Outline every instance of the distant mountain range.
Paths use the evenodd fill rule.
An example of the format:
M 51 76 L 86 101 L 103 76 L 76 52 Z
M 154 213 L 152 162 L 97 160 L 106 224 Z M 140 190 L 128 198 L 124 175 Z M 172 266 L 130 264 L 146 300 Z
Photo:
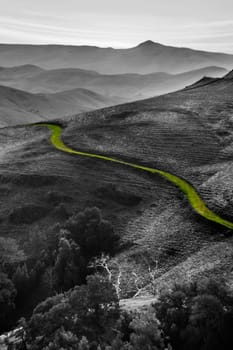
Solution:
M 160 73 L 142 76 L 143 75 L 124 75 L 114 76 L 110 79 L 95 72 L 86 71 L 74 69 L 45 71 L 37 67 L 25 66 L 23 67 L 15 67 L 11 69 L 0 69 L 0 83 L 5 75 L 9 85 L 11 76 L 11 84 L 26 88 L 25 84 L 30 84 L 26 87 L 33 90 L 48 90 L 54 92 L 40 93 L 32 93 L 6 86 L 0 85 L 0 126 L 20 124 L 71 116 L 83 112 L 119 104 L 132 99 L 127 94 L 127 89 L 129 94 L 138 93 L 140 86 L 145 88 L 144 93 L 155 95 L 158 89 L 174 89 L 180 86 L 183 88 L 185 83 L 192 82 L 186 89 L 190 89 L 217 81 L 232 80 L 232 71 L 221 78 L 203 77 L 207 73 L 222 74 L 226 70 L 215 67 L 184 73 L 179 75 L 172 75 Z M 84 86 L 89 84 L 103 93 L 99 93 L 83 88 L 74 88 L 74 86 L 79 84 Z M 21 77 L 17 83 L 11 70 Z M 118 97 L 109 96 L 109 91 L 118 93 Z M 31 71 L 32 77 L 27 71 Z M 61 89 L 68 89 L 60 92 Z M 197 81 L 198 77 L 202 78 Z
M 184 48 L 177 48 L 165 46 L 151 41 L 147 41 L 133 48 L 125 49 L 102 48 L 87 46 L 35 45 L 14 45 L 0 44 L 0 126 L 4 126 L 70 116 L 79 113 L 119 104 L 148 98 L 172 92 L 198 83 L 202 85 L 213 79 L 220 78 L 227 75 L 229 68 L 233 68 L 233 55 L 197 51 Z
M 8 67 L 29 64 L 37 65 L 43 68 L 49 69 L 74 68 L 79 68 L 89 70 L 95 70 L 103 74 L 118 74 L 133 73 L 146 74 L 159 72 L 163 72 L 175 74 L 202 68 L 209 66 L 220 66 L 227 69 L 232 69 L 233 65 L 233 55 L 193 50 L 186 48 L 180 48 L 162 45 L 151 41 L 147 41 L 135 47 L 126 49 L 101 48 L 93 46 L 74 46 L 52 45 L 26 45 L 0 44 L 0 66 Z
M 208 67 L 175 75 L 166 73 L 155 73 L 143 75 L 141 74 L 119 74 L 111 75 L 101 74 L 96 72 L 74 68 L 59 69 L 53 70 L 46 70 L 36 66 L 28 65 L 9 68 L 0 68 L 0 84 L 32 93 L 53 93 L 80 88 L 84 88 L 103 95 L 107 98 L 112 98 L 116 101 L 129 101 L 151 97 L 180 89 L 195 82 L 204 76 L 221 77 L 229 71 L 220 67 Z

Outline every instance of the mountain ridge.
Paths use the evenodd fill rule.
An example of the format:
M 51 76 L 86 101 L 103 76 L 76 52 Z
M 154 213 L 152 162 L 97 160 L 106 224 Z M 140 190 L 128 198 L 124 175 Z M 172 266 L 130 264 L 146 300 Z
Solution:
M 103 48 L 93 46 L 46 45 L 0 44 L 0 66 L 13 66 L 19 64 L 35 64 L 47 69 L 56 68 L 64 68 L 71 67 L 97 71 L 104 74 L 139 73 L 144 74 L 163 71 L 171 73 L 180 73 L 186 70 L 191 70 L 201 68 L 205 66 L 215 65 L 230 69 L 233 64 L 233 55 L 227 54 L 196 50 L 187 48 L 168 46 L 153 42 L 149 40 L 134 47 L 125 49 Z

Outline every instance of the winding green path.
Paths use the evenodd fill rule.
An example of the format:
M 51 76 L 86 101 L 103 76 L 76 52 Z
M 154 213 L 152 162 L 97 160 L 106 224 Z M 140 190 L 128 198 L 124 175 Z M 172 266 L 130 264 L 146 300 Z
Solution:
M 174 184 L 182 190 L 195 212 L 196 212 L 203 217 L 208 220 L 219 224 L 223 226 L 233 230 L 233 223 L 220 217 L 208 208 L 201 197 L 192 185 L 187 181 L 179 177 L 168 172 L 136 164 L 113 158 L 106 156 L 85 152 L 78 151 L 73 149 L 69 147 L 64 144 L 61 138 L 62 131 L 62 127 L 58 125 L 45 123 L 39 124 L 33 124 L 35 125 L 47 127 L 52 132 L 51 137 L 51 142 L 53 146 L 57 149 L 67 153 L 74 154 L 81 156 L 95 158 L 107 161 L 110 161 L 119 164 L 138 169 L 154 174 L 158 174 Z

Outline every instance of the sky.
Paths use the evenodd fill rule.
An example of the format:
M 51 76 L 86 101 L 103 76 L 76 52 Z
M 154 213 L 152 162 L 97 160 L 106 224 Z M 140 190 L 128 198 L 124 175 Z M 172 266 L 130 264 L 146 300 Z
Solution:
M 52 44 L 81 45 L 93 45 L 104 47 L 126 48 L 135 46 L 144 41 L 151 40 L 167 45 L 187 47 L 209 51 L 217 51 L 229 53 L 233 53 L 233 0 L 0 0 L 0 43 Z

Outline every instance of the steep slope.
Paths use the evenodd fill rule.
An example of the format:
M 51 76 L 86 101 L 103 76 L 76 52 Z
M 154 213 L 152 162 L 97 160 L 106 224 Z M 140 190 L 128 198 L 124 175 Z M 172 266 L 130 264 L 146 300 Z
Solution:
M 224 79 L 229 80 L 233 80 L 233 71 L 230 71 L 224 78 Z
M 156 73 L 144 75 L 136 74 L 124 74 L 112 75 L 100 74 L 96 72 L 78 69 L 73 69 L 69 68 L 65 69 L 47 70 L 40 71 L 35 73 L 31 70 L 23 77 L 19 78 L 17 74 L 14 80 L 14 71 L 20 70 L 20 67 L 15 67 L 11 73 L 11 68 L 6 69 L 6 73 L 0 71 L 0 84 L 35 93 L 48 93 L 57 92 L 79 88 L 86 88 L 106 96 L 119 96 L 130 101 L 138 99 L 146 98 L 174 91 L 183 88 L 187 85 L 189 85 L 206 75 L 216 77 L 220 77 L 227 73 L 225 69 L 218 67 L 206 67 L 202 69 L 196 70 L 175 75 L 164 73 Z M 4 78 L 1 77 L 4 73 Z M 7 77 L 9 73 L 9 79 Z
M 195 69 L 199 69 L 208 66 L 219 66 L 230 69 L 233 63 L 233 56 L 219 53 L 213 53 L 182 48 L 170 47 L 149 41 L 132 48 L 126 49 L 103 48 L 88 46 L 36 45 L 18 45 L 0 44 L 0 65 L 9 67 L 11 66 L 27 64 L 39 65 L 43 68 L 51 69 L 70 68 L 70 67 L 91 70 L 95 70 L 101 73 L 110 74 L 135 73 L 140 73 L 145 74 L 157 72 L 178 73 Z
M 220 226 L 213 225 L 193 213 L 180 191 L 170 183 L 159 177 L 102 160 L 85 158 L 60 152 L 51 146 L 49 132 L 45 127 L 39 126 L 21 127 L 1 129 L 0 148 L 0 191 L 1 235 L 10 237 L 18 241 L 21 247 L 28 238 L 29 232 L 41 231 L 47 233 L 56 223 L 65 220 L 56 214 L 56 206 L 63 202 L 69 214 L 87 207 L 97 206 L 102 210 L 103 216 L 112 222 L 115 230 L 121 237 L 123 248 L 115 259 L 120 264 L 122 271 L 122 296 L 126 297 L 135 294 L 136 290 L 134 272 L 145 278 L 144 284 L 148 282 L 148 264 L 157 269 L 156 274 L 160 288 L 175 280 L 197 278 L 201 275 L 216 276 L 222 275 L 231 283 L 233 279 L 230 262 L 233 241 L 232 234 Z M 81 114 L 69 120 L 65 119 L 59 121 L 64 127 L 63 139 L 64 143 L 75 149 L 108 155 L 171 172 L 186 179 L 193 184 L 209 207 L 216 212 L 229 220 L 233 221 L 233 203 L 232 199 L 233 177 L 233 143 L 232 120 L 233 106 L 232 101 L 233 79 L 220 79 L 210 84 L 159 97 Z M 25 222 L 23 217 L 18 217 L 17 223 L 11 220 L 13 213 L 23 209 L 27 213 L 28 206 L 41 209 L 41 215 Z M 226 244 L 229 248 L 226 252 Z
M 93 110 L 107 106 L 113 105 L 121 101 L 121 99 L 107 98 L 101 95 L 85 89 L 78 89 L 51 94 L 32 94 L 24 91 L 2 86 L 0 86 L 0 127 L 11 125 L 29 123 L 46 120 L 60 116 L 60 117 L 91 110 Z
M 186 89 L 190 89 L 203 86 L 211 84 L 217 81 L 218 80 L 220 80 L 220 78 L 214 78 L 206 76 L 204 76 L 204 77 L 192 84 L 186 87 Z

